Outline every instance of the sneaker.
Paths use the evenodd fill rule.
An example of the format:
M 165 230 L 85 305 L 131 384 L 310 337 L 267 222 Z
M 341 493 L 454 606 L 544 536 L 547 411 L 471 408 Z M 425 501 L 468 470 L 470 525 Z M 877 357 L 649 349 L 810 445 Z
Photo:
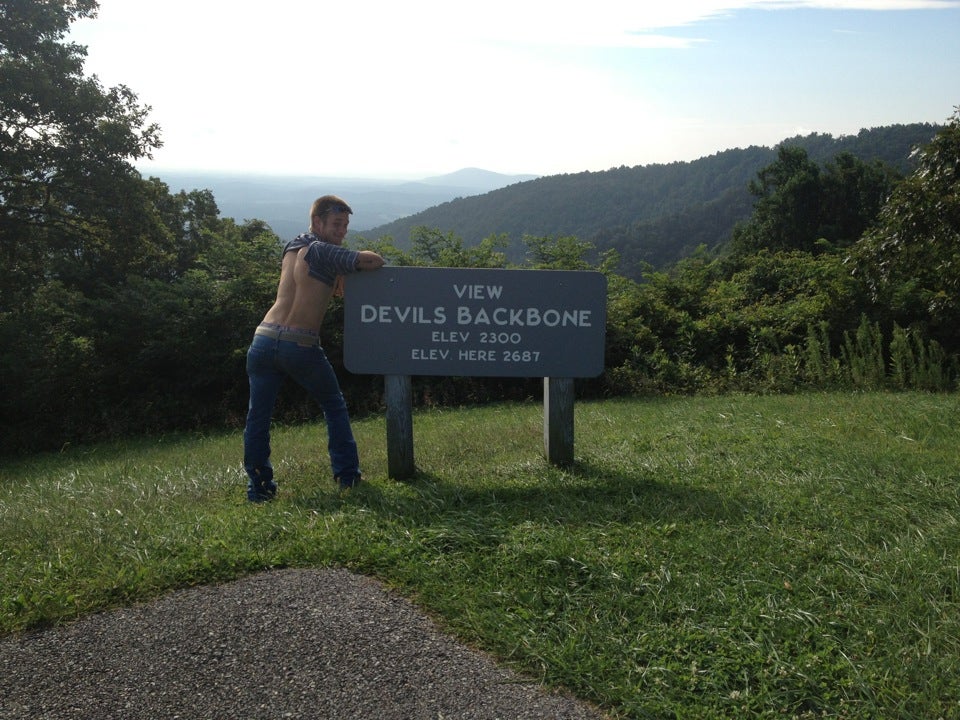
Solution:
M 258 503 L 261 502 L 269 501 L 275 498 L 277 491 L 277 485 L 272 478 L 259 476 L 255 479 L 251 478 L 248 483 L 247 490 L 247 496 L 249 501 Z
M 346 490 L 354 487 L 362 482 L 362 475 L 359 473 L 351 476 L 340 476 L 335 478 L 341 490 Z

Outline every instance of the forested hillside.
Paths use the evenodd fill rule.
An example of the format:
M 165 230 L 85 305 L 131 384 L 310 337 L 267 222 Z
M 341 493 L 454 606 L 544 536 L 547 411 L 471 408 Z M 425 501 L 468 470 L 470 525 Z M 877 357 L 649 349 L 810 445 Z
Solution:
M 572 236 L 593 243 L 599 252 L 612 247 L 621 255 L 620 272 L 635 278 L 644 262 L 661 268 L 689 255 L 700 245 L 713 249 L 729 240 L 735 224 L 749 218 L 753 202 L 748 186 L 760 169 L 777 159 L 777 148 L 755 147 L 727 150 L 699 160 L 551 176 L 516 184 L 478 196 L 454 200 L 359 234 L 368 239 L 390 237 L 397 248 L 410 249 L 412 229 L 422 226 L 456 234 L 469 247 L 492 235 L 508 236 L 507 257 L 516 263 L 524 260 L 523 236 Z M 940 127 L 923 123 L 862 130 L 858 135 L 835 138 L 825 133 L 787 139 L 780 144 L 804 148 L 813 162 L 828 162 L 840 153 L 848 153 L 867 163 L 882 162 L 905 174 L 909 169 L 912 150 L 930 141 Z

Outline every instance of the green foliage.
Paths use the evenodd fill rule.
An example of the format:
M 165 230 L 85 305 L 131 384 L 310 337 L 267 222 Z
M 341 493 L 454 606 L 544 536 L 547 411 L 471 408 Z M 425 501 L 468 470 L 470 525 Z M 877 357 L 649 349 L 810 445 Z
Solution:
M 0 313 L 25 302 L 24 289 L 51 277 L 63 276 L 67 284 L 74 284 L 76 275 L 92 272 L 102 273 L 136 261 L 126 247 L 119 251 L 125 224 L 141 225 L 145 211 L 139 177 L 129 161 L 149 155 L 160 144 L 157 126 L 145 124 L 149 108 L 138 104 L 136 95 L 123 85 L 105 90 L 96 79 L 82 76 L 85 48 L 62 41 L 73 19 L 93 16 L 98 5 L 93 1 L 36 3 L 28 0 L 14 0 L 0 5 L 0 216 L 0 256 L 9 270 L 0 281 Z
M 503 268 L 506 263 L 506 258 L 502 251 L 507 243 L 503 236 L 489 236 L 473 247 L 465 247 L 463 240 L 452 232 L 443 233 L 423 226 L 414 229 L 412 238 L 412 264 L 423 266 L 462 268 Z
M 24 309 L 0 315 L 0 365 L 8 369 L 5 379 L 18 391 L 1 395 L 2 449 L 7 452 L 59 446 L 67 442 L 107 436 L 236 422 L 242 415 L 247 397 L 243 354 L 253 328 L 273 298 L 279 270 L 277 237 L 256 221 L 245 226 L 217 220 L 217 232 L 201 231 L 202 246 L 187 267 L 165 278 L 130 275 L 114 285 L 99 285 L 85 293 L 54 280 L 38 285 Z
M 824 389 L 840 386 L 841 376 L 840 360 L 832 356 L 831 343 L 828 332 L 829 326 L 827 322 L 821 321 L 814 324 L 808 325 L 803 347 L 802 373 L 801 378 L 809 386 Z
M 598 269 L 608 271 L 617 264 L 617 259 L 614 253 L 608 252 L 602 258 L 599 266 L 595 266 L 588 258 L 594 248 L 593 244 L 571 236 L 564 236 L 556 238 L 527 236 L 522 239 L 527 249 L 527 265 L 532 269 L 546 269 L 580 271 Z
M 890 320 L 910 324 L 922 318 L 929 333 L 952 350 L 957 350 L 956 329 L 960 320 L 960 108 L 948 124 L 918 155 L 918 166 L 914 173 L 898 186 L 880 213 L 877 224 L 851 252 L 851 262 L 868 286 L 878 308 L 887 308 Z
M 0 360 L 6 386 L 15 389 L 0 396 L 0 450 L 7 452 L 52 447 L 96 437 L 223 422 L 242 413 L 245 391 L 242 351 L 251 329 L 275 293 L 278 239 L 257 220 L 242 227 L 221 219 L 214 199 L 208 191 L 172 194 L 163 182 L 142 179 L 130 163 L 159 146 L 156 126 L 144 124 L 149 108 L 138 105 L 134 94 L 125 87 L 103 89 L 95 78 L 83 77 L 84 48 L 62 41 L 71 21 L 95 14 L 96 2 L 14 2 L 0 4 L 0 254 L 9 270 L 0 279 Z
M 883 274 L 865 272 L 864 249 L 876 248 L 875 232 L 860 243 L 859 236 L 875 222 L 882 206 L 885 218 L 899 202 L 905 215 L 913 207 L 895 192 L 889 206 L 881 203 L 895 181 L 892 171 L 880 165 L 867 166 L 849 155 L 840 155 L 822 169 L 814 164 L 802 149 L 782 147 L 777 162 L 760 172 L 752 188 L 759 199 L 753 217 L 734 234 L 730 254 L 711 255 L 704 251 L 676 264 L 669 273 L 651 273 L 635 291 L 641 298 L 633 303 L 652 332 L 643 362 L 623 351 L 610 355 L 609 374 L 619 386 L 660 391 L 710 392 L 734 389 L 780 393 L 803 387 L 903 387 L 943 390 L 955 387 L 960 344 L 939 313 L 947 309 L 953 263 L 950 254 L 958 246 L 947 229 L 955 192 L 949 170 L 960 156 L 949 142 L 956 130 L 948 126 L 921 155 L 917 176 L 938 176 L 941 184 L 928 187 L 925 202 L 940 209 L 943 220 L 936 244 L 918 240 L 911 247 L 915 264 L 880 266 L 898 269 L 887 277 L 887 298 L 909 299 L 909 303 L 880 302 L 876 291 Z M 938 268 L 939 289 L 931 294 L 941 303 L 919 303 L 924 283 L 934 283 L 930 268 Z M 912 223 L 911 228 L 924 228 L 928 218 Z M 926 251 L 940 249 L 932 263 Z M 616 343 L 630 346 L 617 331 Z M 886 307 L 900 308 L 892 316 Z
M 873 221 L 893 186 L 896 176 L 892 168 L 879 164 L 867 165 L 848 153 L 840 154 L 822 170 L 801 147 L 780 146 L 777 162 L 761 170 L 756 180 L 751 183 L 750 190 L 758 199 L 752 216 L 748 222 L 737 227 L 733 233 L 732 250 L 736 256 L 748 256 L 761 250 L 819 252 L 828 248 L 845 248 L 856 242 Z
M 52 280 L 36 289 L 28 308 L 21 313 L 0 315 L 0 365 L 3 369 L 5 392 L 0 393 L 0 413 L 3 450 L 29 449 L 41 446 L 37 438 L 50 438 L 57 443 L 84 431 L 84 421 L 75 410 L 92 392 L 91 375 L 98 372 L 100 363 L 94 337 L 95 321 L 88 303 L 81 293 L 66 288 L 58 281 Z
M 881 388 L 886 378 L 883 340 L 879 325 L 872 323 L 864 316 L 855 333 L 845 333 L 842 353 L 854 387 L 871 390 Z
M 892 337 L 889 348 L 890 358 L 890 382 L 896 389 L 919 389 L 931 391 L 948 390 L 951 386 L 950 377 L 957 372 L 950 359 L 936 340 L 925 341 L 921 334 L 915 330 L 894 325 Z
M 811 242 L 818 236 L 816 232 L 820 211 L 820 167 L 809 159 L 806 152 L 799 148 L 781 146 L 777 162 L 763 168 L 750 186 L 751 193 L 758 198 L 749 226 L 754 232 L 748 233 L 744 228 L 734 234 L 734 246 L 739 251 L 755 252 L 765 248 L 773 251 L 812 250 Z
M 617 270 L 628 278 L 638 279 L 643 277 L 645 265 L 666 268 L 702 249 L 715 252 L 728 242 L 730 233 L 737 224 L 749 218 L 752 210 L 752 202 L 744 181 L 741 185 L 733 186 L 715 198 L 690 205 L 682 210 L 635 222 L 627 226 L 605 227 L 598 230 L 594 242 L 598 248 L 617 251 L 621 259 Z

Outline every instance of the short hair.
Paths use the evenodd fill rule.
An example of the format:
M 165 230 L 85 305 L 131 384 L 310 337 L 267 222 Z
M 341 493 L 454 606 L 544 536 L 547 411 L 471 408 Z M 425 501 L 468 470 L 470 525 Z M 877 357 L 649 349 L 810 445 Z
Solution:
M 320 217 L 322 221 L 330 212 L 352 214 L 353 212 L 349 205 L 345 201 L 339 197 L 334 195 L 325 195 L 315 200 L 312 205 L 310 213 L 310 218 L 312 223 L 313 217 Z

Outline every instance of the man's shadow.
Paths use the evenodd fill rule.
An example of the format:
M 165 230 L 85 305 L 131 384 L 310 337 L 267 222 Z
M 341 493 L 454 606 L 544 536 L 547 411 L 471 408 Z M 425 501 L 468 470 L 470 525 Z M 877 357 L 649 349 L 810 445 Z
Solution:
M 515 478 L 497 470 L 504 483 L 488 480 L 480 487 L 465 485 L 435 472 L 419 469 L 413 478 L 404 481 L 390 480 L 364 484 L 345 493 L 325 492 L 301 498 L 298 503 L 316 512 L 337 512 L 347 505 L 358 505 L 387 519 L 399 519 L 411 527 L 431 529 L 439 545 L 497 545 L 507 529 L 524 523 L 577 525 L 602 523 L 635 524 L 658 526 L 686 521 L 704 520 L 732 525 L 754 515 L 755 499 L 733 489 L 724 493 L 685 484 L 673 478 L 661 480 L 653 470 L 612 468 L 591 460 L 576 462 L 568 468 L 545 466 L 534 471 L 546 475 L 548 480 L 524 483 L 522 473 Z M 403 493 L 385 492 L 380 488 L 384 481 L 402 483 Z

